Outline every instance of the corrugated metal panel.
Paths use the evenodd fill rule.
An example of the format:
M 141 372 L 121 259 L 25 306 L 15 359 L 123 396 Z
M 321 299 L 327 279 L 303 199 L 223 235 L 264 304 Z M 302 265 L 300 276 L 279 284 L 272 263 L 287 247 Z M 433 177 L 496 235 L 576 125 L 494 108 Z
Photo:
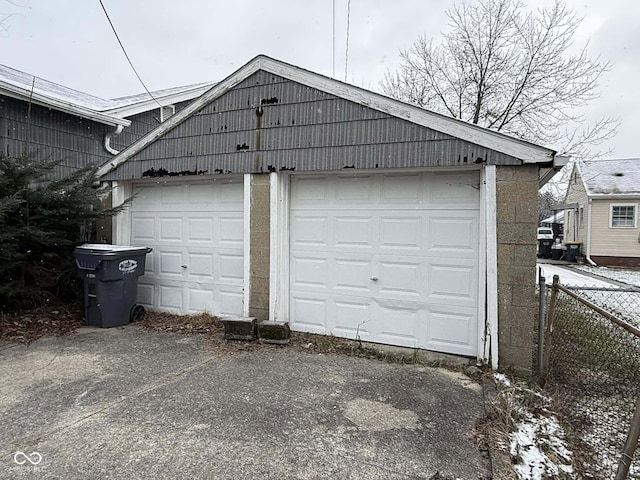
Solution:
M 104 136 L 112 127 L 37 105 L 29 107 L 28 103 L 8 97 L 0 96 L 0 118 L 2 118 L 2 128 L 0 132 L 0 148 L 4 154 L 15 156 L 30 152 L 36 159 L 49 160 L 61 160 L 60 166 L 56 168 L 53 174 L 53 178 L 61 178 L 88 164 L 100 164 L 111 156 L 103 149 L 102 143 Z
M 304 171 L 354 169 L 453 166 L 473 164 L 477 159 L 496 165 L 520 165 L 518 159 L 450 136 L 316 90 L 265 72 L 257 72 L 184 122 L 107 175 L 105 179 L 140 179 L 145 172 L 163 170 L 169 172 L 193 171 L 246 173 L 285 169 Z

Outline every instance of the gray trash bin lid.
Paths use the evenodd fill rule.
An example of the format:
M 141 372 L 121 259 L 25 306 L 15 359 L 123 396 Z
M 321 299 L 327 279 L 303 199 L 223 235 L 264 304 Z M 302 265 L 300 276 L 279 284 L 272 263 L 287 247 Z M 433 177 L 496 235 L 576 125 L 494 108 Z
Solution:
M 115 252 L 142 251 L 150 251 L 149 247 L 124 246 L 120 245 L 102 244 L 91 244 L 87 243 L 75 248 L 89 251 L 105 253 Z

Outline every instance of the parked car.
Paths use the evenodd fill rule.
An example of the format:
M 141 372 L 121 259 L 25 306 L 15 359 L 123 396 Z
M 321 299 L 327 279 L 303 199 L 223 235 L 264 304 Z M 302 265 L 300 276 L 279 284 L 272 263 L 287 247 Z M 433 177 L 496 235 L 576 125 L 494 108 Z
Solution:
M 548 227 L 538 227 L 537 230 L 537 240 L 548 239 L 549 239 L 553 240 L 554 236 L 552 228 Z

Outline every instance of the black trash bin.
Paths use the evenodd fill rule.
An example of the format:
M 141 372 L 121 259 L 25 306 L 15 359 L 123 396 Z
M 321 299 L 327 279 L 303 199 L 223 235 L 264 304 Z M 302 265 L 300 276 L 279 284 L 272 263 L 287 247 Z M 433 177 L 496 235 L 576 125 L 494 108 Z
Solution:
M 144 274 L 146 255 L 153 249 L 146 247 L 120 246 L 105 244 L 85 244 L 74 249 L 74 255 L 79 275 L 83 280 L 85 319 L 88 325 L 104 327 L 112 327 L 126 325 L 129 321 L 141 319 L 144 315 L 144 308 L 140 305 L 136 305 L 138 278 Z
M 552 252 L 552 247 L 555 242 L 551 239 L 538 239 L 538 258 L 551 258 Z
M 576 256 L 580 255 L 582 243 L 580 242 L 566 242 L 566 257 L 567 261 L 572 262 L 576 262 Z

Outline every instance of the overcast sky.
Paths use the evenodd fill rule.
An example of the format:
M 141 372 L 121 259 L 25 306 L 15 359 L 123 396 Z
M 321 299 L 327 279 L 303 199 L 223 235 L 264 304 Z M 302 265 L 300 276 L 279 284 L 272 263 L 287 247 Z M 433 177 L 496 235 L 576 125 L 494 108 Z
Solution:
M 329 76 L 334 76 L 333 33 L 333 0 L 102 0 L 135 66 L 150 90 L 201 82 L 221 80 L 260 53 Z M 94 95 L 109 98 L 139 93 L 143 90 L 123 55 L 109 26 L 98 0 L 0 0 L 0 18 L 11 15 L 3 21 L 0 36 L 0 63 Z M 613 62 L 613 69 L 602 81 L 602 98 L 594 102 L 586 113 L 589 118 L 612 116 L 623 120 L 618 135 L 607 147 L 614 146 L 616 158 L 640 157 L 640 149 L 635 143 L 640 123 L 640 95 L 638 85 L 640 75 L 640 2 L 636 0 L 566 0 L 567 5 L 584 19 L 576 38 L 577 45 L 589 41 L 589 51 Z M 347 82 L 377 91 L 386 70 L 398 66 L 398 49 L 410 45 L 421 33 L 437 39 L 446 28 L 445 11 L 455 0 L 351 0 L 349 31 Z M 348 0 L 335 0 L 335 77 L 344 81 Z M 548 5 L 551 0 L 528 0 L 529 6 Z

